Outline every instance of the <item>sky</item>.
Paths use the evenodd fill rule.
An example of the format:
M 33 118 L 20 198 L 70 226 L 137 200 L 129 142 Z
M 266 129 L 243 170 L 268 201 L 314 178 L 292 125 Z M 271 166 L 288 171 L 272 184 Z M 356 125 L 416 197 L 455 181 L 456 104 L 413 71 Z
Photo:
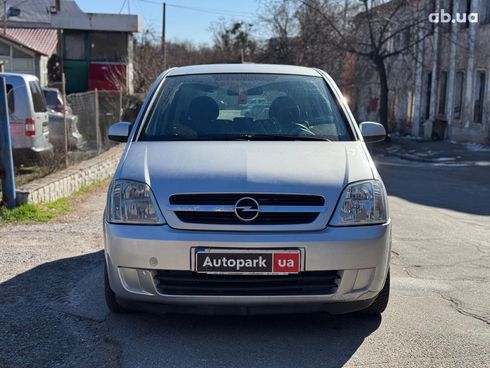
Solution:
M 221 20 L 228 22 L 234 20 L 242 20 L 253 23 L 259 8 L 260 0 L 172 0 L 167 2 L 167 18 L 166 37 L 168 41 L 181 41 L 188 40 L 197 44 L 207 43 L 211 44 L 213 40 L 213 33 L 210 29 L 210 25 Z M 137 14 L 141 16 L 144 29 L 151 29 L 161 34 L 162 22 L 162 6 L 163 0 L 75 0 L 80 8 L 87 12 L 114 13 L 128 14 L 128 2 L 130 14 Z

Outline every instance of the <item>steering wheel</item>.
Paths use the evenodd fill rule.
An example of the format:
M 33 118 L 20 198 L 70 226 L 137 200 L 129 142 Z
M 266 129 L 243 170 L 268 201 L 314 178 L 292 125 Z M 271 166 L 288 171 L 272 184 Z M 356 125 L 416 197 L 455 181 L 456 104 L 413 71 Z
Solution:
M 307 121 L 300 121 L 302 122 L 297 122 L 293 125 L 289 125 L 286 129 L 282 129 L 282 133 L 286 135 L 301 136 L 310 135 L 308 136 L 313 136 L 316 134 L 311 130 L 310 125 Z

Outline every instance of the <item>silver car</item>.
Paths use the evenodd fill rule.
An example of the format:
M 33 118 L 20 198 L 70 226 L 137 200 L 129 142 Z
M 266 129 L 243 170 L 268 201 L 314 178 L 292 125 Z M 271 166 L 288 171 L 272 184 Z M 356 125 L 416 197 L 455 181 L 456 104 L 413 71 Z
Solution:
M 78 130 L 78 116 L 73 114 L 71 107 L 64 103 L 63 97 L 61 93 L 58 89 L 45 87 L 43 90 L 48 110 L 50 136 L 49 137 L 50 141 L 56 149 L 63 149 L 65 144 L 65 116 L 68 129 L 67 128 L 68 148 L 71 149 L 83 149 L 86 144 L 85 140 Z
M 337 86 L 325 72 L 317 69 L 292 66 L 243 64 L 239 65 L 205 65 L 174 68 L 162 74 L 151 89 L 134 125 L 122 122 L 110 127 L 109 138 L 127 143 L 109 190 L 104 220 L 106 269 L 105 292 L 108 307 L 116 313 L 131 309 L 207 313 L 265 313 L 310 311 L 383 313 L 388 302 L 391 228 L 386 191 L 365 144 L 384 139 L 385 131 L 382 125 L 370 122 L 357 125 Z

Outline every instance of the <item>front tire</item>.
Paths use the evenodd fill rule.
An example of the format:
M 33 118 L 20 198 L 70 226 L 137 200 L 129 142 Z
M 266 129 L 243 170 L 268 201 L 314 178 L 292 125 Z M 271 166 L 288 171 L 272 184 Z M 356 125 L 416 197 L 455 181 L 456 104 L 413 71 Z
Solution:
M 115 294 L 112 290 L 110 286 L 108 277 L 107 266 L 105 266 L 104 269 L 104 284 L 105 298 L 106 304 L 110 311 L 114 313 L 120 314 L 129 312 L 129 310 L 120 305 L 117 300 Z
M 390 271 L 388 271 L 384 286 L 380 293 L 378 295 L 373 303 L 367 308 L 362 311 L 363 314 L 370 315 L 381 315 L 385 310 L 387 306 L 389 301 L 390 287 Z

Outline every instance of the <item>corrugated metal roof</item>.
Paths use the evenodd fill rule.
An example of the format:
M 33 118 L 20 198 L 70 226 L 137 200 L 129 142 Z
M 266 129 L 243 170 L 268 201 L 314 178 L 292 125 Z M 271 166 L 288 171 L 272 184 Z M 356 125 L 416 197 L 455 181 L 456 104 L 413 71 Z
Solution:
M 21 45 L 43 55 L 50 56 L 56 50 L 57 42 L 57 31 L 52 29 L 15 28 L 7 28 L 7 32 L 6 35 L 0 32 L 0 36 L 13 42 Z
M 50 15 L 46 8 L 54 4 L 54 0 L 38 0 L 32 1 L 26 1 L 8 2 L 7 5 L 8 7 L 12 6 L 21 10 L 20 16 L 14 17 L 8 17 L 9 21 L 29 23 L 29 22 L 36 23 L 46 23 L 48 26 L 50 22 Z M 3 7 L 0 11 L 0 15 L 3 19 Z

